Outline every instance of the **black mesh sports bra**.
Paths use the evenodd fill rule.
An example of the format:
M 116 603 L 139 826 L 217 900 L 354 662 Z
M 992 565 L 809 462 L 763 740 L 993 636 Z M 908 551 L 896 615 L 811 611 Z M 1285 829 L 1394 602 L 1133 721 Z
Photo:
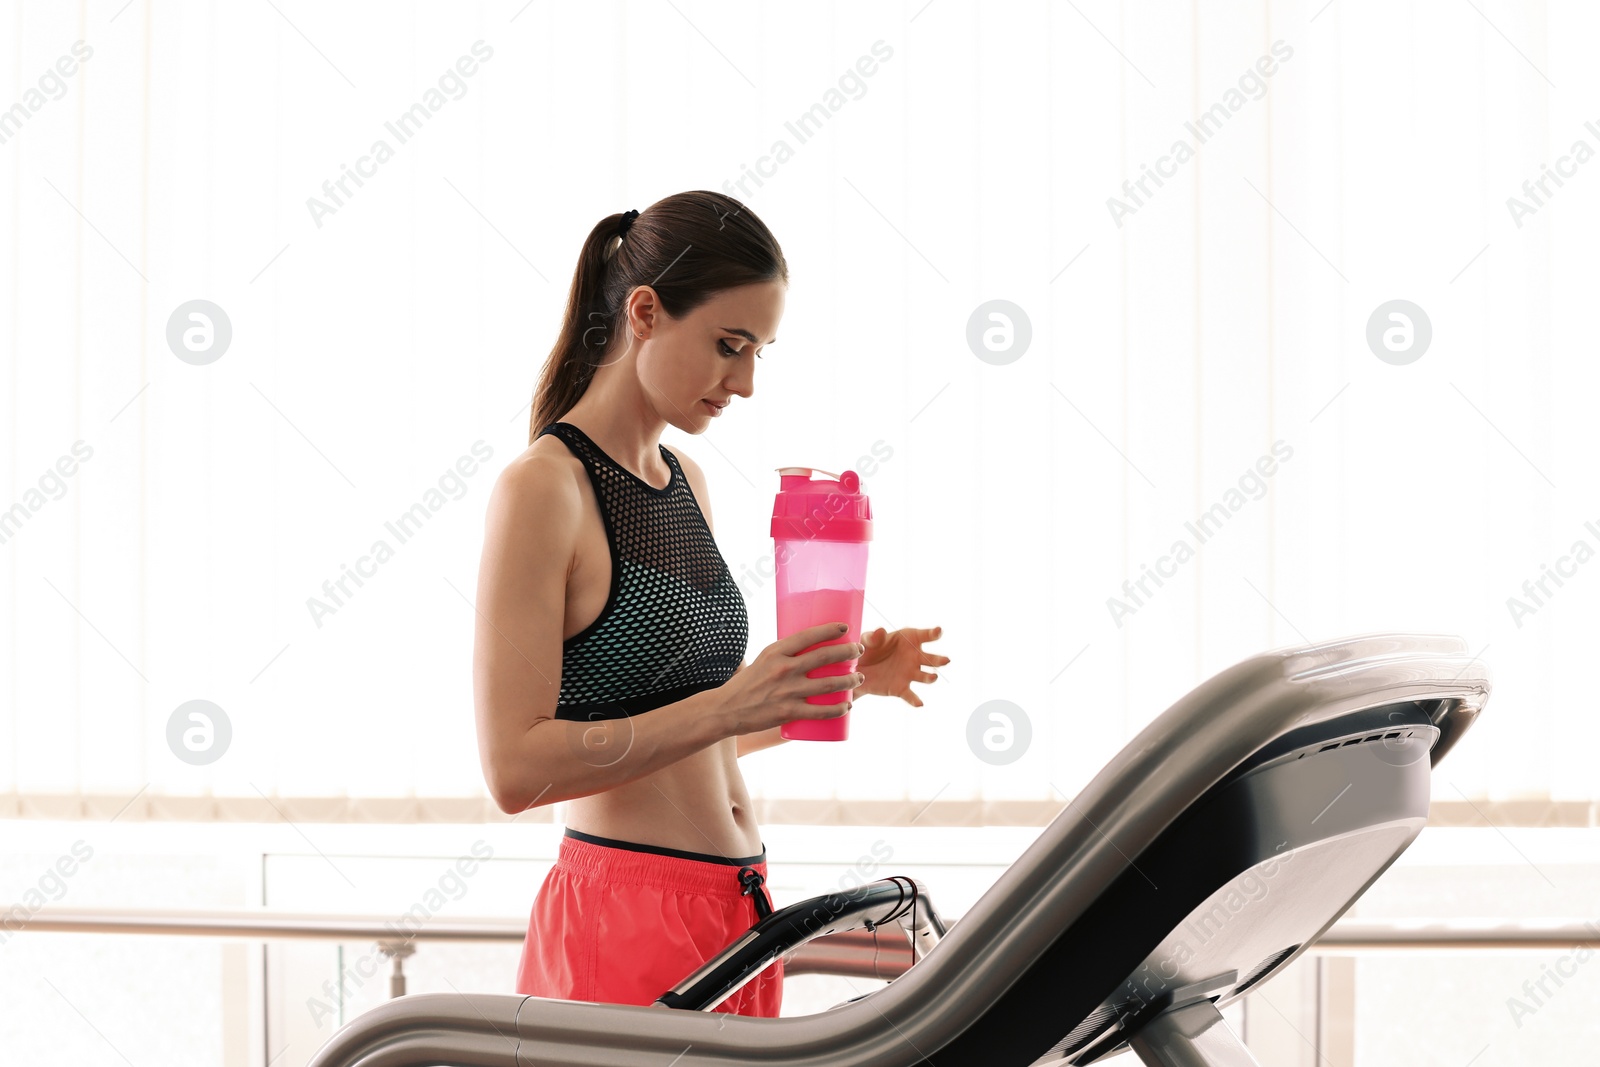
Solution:
M 657 445 L 672 474 L 667 486 L 657 490 L 609 457 L 581 430 L 570 423 L 554 422 L 538 433 L 558 435 L 586 467 L 598 501 L 611 550 L 612 572 L 608 599 L 594 622 L 563 642 L 562 673 L 555 718 L 584 721 L 621 718 L 646 711 L 723 684 L 740 666 L 748 645 L 747 605 L 714 541 L 699 504 L 673 453 Z

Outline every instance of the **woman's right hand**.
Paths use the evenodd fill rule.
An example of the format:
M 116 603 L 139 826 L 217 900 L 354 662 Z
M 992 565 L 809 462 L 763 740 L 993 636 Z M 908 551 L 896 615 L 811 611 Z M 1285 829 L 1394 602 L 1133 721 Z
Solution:
M 750 664 L 740 669 L 717 690 L 733 735 L 757 732 L 795 720 L 837 718 L 850 710 L 851 700 L 821 705 L 806 703 L 806 697 L 858 688 L 864 678 L 857 672 L 808 679 L 807 673 L 820 667 L 860 657 L 864 647 L 856 642 L 844 641 L 802 651 L 823 641 L 835 640 L 843 635 L 840 622 L 820 624 L 797 632 L 766 646 Z

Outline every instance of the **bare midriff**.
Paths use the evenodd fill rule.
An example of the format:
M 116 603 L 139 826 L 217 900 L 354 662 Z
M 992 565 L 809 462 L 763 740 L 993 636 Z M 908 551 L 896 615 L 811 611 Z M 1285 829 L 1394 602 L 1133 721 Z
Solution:
M 763 851 L 760 830 L 752 814 L 749 796 L 737 762 L 736 737 L 727 737 L 667 767 L 605 791 L 569 800 L 564 823 L 577 831 L 625 841 L 728 857 L 755 856 Z M 567 580 L 562 640 L 581 632 L 599 616 L 610 593 L 611 551 L 593 487 L 581 462 L 558 441 L 538 441 L 569 465 L 584 500 L 584 515 Z M 666 486 L 671 473 L 662 459 L 660 468 L 644 473 L 651 486 Z

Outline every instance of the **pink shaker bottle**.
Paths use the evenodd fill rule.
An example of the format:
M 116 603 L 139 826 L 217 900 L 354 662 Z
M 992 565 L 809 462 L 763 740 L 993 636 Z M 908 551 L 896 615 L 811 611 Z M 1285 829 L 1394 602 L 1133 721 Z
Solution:
M 775 543 L 777 613 L 777 637 L 781 639 L 806 628 L 830 622 L 847 622 L 850 628 L 844 634 L 809 647 L 860 641 L 868 547 L 872 532 L 870 500 L 860 492 L 859 476 L 851 469 L 838 476 L 806 467 L 780 467 L 781 487 L 775 498 L 771 530 Z M 839 741 L 847 739 L 849 712 L 839 717 L 790 721 L 780 728 L 782 738 Z M 807 676 L 817 678 L 854 673 L 858 661 L 854 658 L 816 668 Z M 846 702 L 850 689 L 807 697 L 807 702 L 818 706 Z M 815 473 L 828 475 L 827 479 L 810 477 Z

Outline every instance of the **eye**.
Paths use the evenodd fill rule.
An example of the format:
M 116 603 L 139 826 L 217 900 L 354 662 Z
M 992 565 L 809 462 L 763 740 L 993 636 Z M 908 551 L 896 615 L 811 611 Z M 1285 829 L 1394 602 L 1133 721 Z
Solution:
M 722 339 L 718 341 L 719 347 L 723 354 L 733 357 L 739 356 L 740 352 L 730 348 L 726 339 Z M 757 358 L 762 358 L 758 351 Z

